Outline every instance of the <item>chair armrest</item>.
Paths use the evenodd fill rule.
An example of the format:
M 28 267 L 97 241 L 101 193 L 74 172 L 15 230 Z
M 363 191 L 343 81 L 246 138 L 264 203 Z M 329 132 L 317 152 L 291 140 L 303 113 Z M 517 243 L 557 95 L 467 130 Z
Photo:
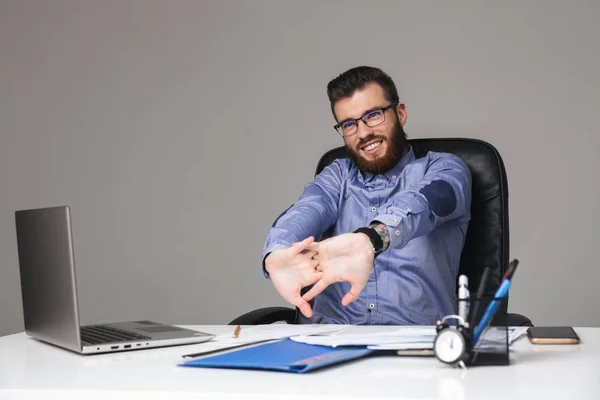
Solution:
M 294 309 L 285 307 L 265 307 L 248 312 L 236 318 L 229 323 L 229 325 L 256 325 L 269 324 L 284 321 L 289 324 L 293 324 L 296 317 L 296 312 Z
M 528 318 L 520 314 L 514 313 L 508 313 L 507 316 L 507 325 L 510 326 L 534 326 L 531 320 Z

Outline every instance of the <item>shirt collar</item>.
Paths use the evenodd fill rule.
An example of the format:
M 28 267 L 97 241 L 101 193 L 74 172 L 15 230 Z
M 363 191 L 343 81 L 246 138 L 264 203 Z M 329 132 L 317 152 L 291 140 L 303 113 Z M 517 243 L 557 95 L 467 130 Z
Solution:
M 415 160 L 414 150 L 409 144 L 407 152 L 393 168 L 381 174 L 386 176 L 390 180 L 395 180 L 400 174 L 406 165 Z M 377 175 L 365 171 L 361 171 L 363 178 L 364 184 L 370 181 Z

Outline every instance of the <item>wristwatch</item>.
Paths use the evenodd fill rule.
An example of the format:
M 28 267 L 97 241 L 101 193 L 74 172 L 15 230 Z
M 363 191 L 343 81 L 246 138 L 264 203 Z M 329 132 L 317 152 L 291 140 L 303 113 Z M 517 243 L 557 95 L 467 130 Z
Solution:
M 374 252 L 376 257 L 382 252 L 384 244 L 382 239 L 375 229 L 367 227 L 361 227 L 354 231 L 354 233 L 363 233 L 367 235 L 372 243 Z

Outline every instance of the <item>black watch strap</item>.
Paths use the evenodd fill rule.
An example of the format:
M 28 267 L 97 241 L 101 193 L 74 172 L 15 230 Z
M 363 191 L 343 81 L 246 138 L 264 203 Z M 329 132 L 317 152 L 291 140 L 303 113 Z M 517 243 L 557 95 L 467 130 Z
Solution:
M 354 233 L 363 233 L 367 235 L 371 241 L 375 253 L 375 257 L 381 253 L 384 244 L 382 239 L 375 229 L 367 227 L 361 227 L 354 231 Z

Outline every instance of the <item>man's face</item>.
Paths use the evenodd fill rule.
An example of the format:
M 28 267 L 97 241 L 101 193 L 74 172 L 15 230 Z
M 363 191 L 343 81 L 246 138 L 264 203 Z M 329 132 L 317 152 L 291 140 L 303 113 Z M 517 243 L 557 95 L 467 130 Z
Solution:
M 404 154 L 407 144 L 403 128 L 407 116 L 404 103 L 400 103 L 397 107 L 384 111 L 385 121 L 375 127 L 367 127 L 363 120 L 358 120 L 358 128 L 356 132 L 344 138 L 346 148 L 351 158 L 361 170 L 373 173 L 383 173 L 395 166 Z M 349 119 L 359 118 L 372 110 L 388 106 L 390 103 L 385 97 L 383 90 L 378 84 L 373 83 L 368 85 L 363 89 L 354 92 L 352 96 L 339 100 L 334 106 L 334 112 L 339 122 Z

